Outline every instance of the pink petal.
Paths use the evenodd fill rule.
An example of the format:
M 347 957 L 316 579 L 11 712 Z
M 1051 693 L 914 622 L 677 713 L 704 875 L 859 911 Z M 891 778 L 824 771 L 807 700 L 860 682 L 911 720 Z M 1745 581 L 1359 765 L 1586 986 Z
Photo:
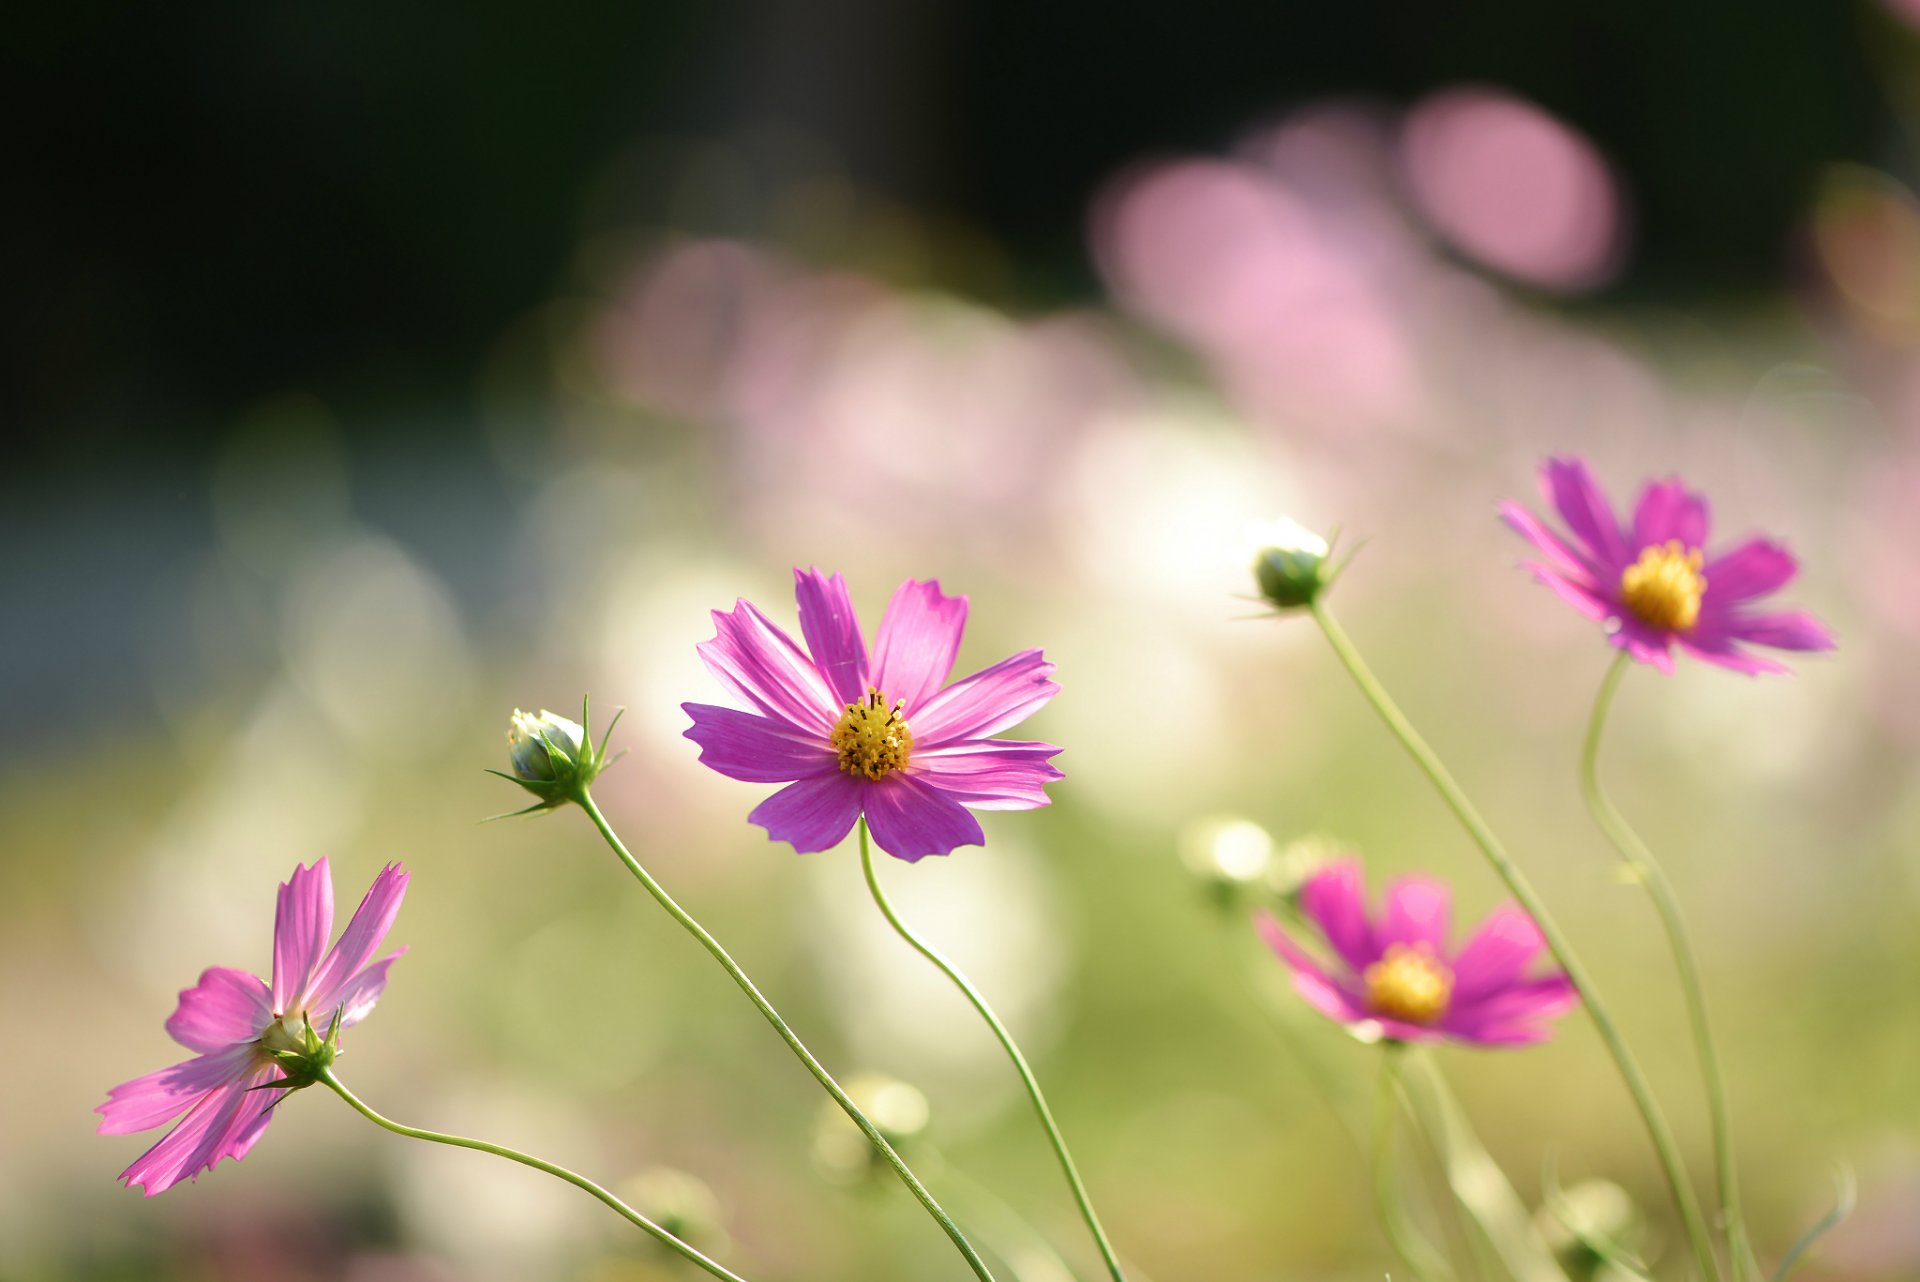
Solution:
M 249 1044 L 233 1046 L 149 1073 L 111 1088 L 108 1100 L 94 1109 L 103 1116 L 97 1130 L 101 1134 L 127 1134 L 163 1124 L 187 1109 L 207 1092 L 243 1077 L 257 1061 L 253 1046 Z
M 273 974 L 271 994 L 275 1012 L 292 1011 L 307 989 L 326 949 L 333 918 L 333 895 L 328 860 L 323 856 L 310 867 L 298 866 L 288 882 L 281 884 L 276 913 Z
M 197 1052 L 215 1052 L 255 1040 L 272 1019 L 272 997 L 267 985 L 252 974 L 237 969 L 216 967 L 203 972 L 196 986 L 180 993 L 177 1008 L 165 1025 L 168 1032 L 177 1042 Z
M 701 747 L 700 762 L 730 778 L 751 782 L 787 782 L 818 773 L 836 764 L 836 755 L 824 736 L 795 729 L 785 721 L 721 706 L 687 703 L 681 705 L 694 722 L 683 734 Z
M 789 637 L 749 603 L 741 599 L 733 612 L 712 611 L 717 636 L 696 647 L 706 667 L 723 685 L 763 713 L 824 737 L 836 722 L 842 707 L 812 661 Z
M 1731 604 L 1777 591 L 1792 579 L 1798 568 L 1795 559 L 1785 548 L 1766 539 L 1753 539 L 1706 563 L 1702 570 L 1708 584 L 1704 604 L 1708 609 Z
M 968 610 L 968 599 L 963 595 L 945 596 L 936 581 L 920 582 L 910 579 L 903 583 L 890 601 L 875 640 L 871 681 L 890 700 L 903 699 L 910 724 L 916 712 L 948 679 L 961 641 Z
M 276 1064 L 257 1067 L 236 1081 L 208 1092 L 173 1130 L 126 1169 L 120 1177 L 127 1186 L 142 1184 L 146 1197 L 156 1196 L 180 1181 L 210 1169 L 225 1157 L 242 1158 L 262 1133 L 271 1117 L 269 1110 L 280 1091 L 248 1089 L 284 1076 Z
M 1256 927 L 1269 946 L 1289 967 L 1295 988 L 1316 1009 L 1336 1020 L 1345 1023 L 1372 1018 L 1358 995 L 1328 972 L 1309 954 L 1295 943 L 1272 913 L 1263 910 L 1256 915 Z
M 1503 521 L 1534 545 L 1547 559 L 1547 568 L 1558 574 L 1572 577 L 1591 578 L 1596 572 L 1596 567 L 1588 556 L 1571 546 L 1524 507 L 1511 501 L 1501 501 L 1498 509 Z
M 847 835 L 860 813 L 864 782 L 836 769 L 796 781 L 772 795 L 749 814 L 749 822 L 767 829 L 770 839 L 790 843 L 799 854 L 821 851 L 837 846 Z
M 1665 674 L 1673 674 L 1675 666 L 1671 650 L 1676 634 L 1666 630 L 1652 628 L 1629 615 L 1622 614 L 1611 620 L 1612 630 L 1608 637 L 1610 645 L 1626 651 L 1636 660 L 1646 664 Z
M 1601 594 L 1588 584 L 1564 577 L 1543 563 L 1526 561 L 1521 567 L 1532 572 L 1539 581 L 1582 615 L 1597 622 L 1602 622 L 1618 614 L 1618 608 L 1610 598 Z
M 1381 950 L 1375 946 L 1366 915 L 1365 894 L 1360 865 L 1354 860 L 1341 860 L 1329 864 L 1312 875 L 1302 888 L 1300 902 L 1301 912 L 1317 925 L 1330 945 L 1357 976 L 1379 958 Z
M 386 988 L 391 964 L 407 951 L 401 948 L 355 974 L 336 991 L 328 995 L 324 1004 L 316 1002 L 310 1014 L 317 1029 L 323 1036 L 329 1031 L 335 1010 L 341 1011 L 341 1028 L 350 1028 L 368 1015 Z
M 908 773 L 967 807 L 988 810 L 1016 810 L 1043 807 L 1050 803 L 1043 786 L 1064 776 L 1048 760 L 1062 749 L 1046 743 L 987 739 L 961 741 L 912 755 Z
M 1705 545 L 1708 533 L 1708 508 L 1704 497 L 1688 490 L 1677 479 L 1647 484 L 1639 499 L 1634 516 L 1634 542 L 1637 547 L 1659 546 L 1676 539 L 1684 548 L 1696 549 Z
M 1579 1003 L 1578 993 L 1565 975 L 1555 974 L 1539 979 L 1512 984 L 1470 1001 L 1456 1001 L 1441 1022 L 1443 1028 L 1454 1035 L 1476 1040 L 1485 1040 L 1488 1031 L 1510 1029 L 1517 1025 L 1534 1024 L 1565 1014 Z
M 904 773 L 895 773 L 868 786 L 863 806 L 876 845 L 889 854 L 912 863 L 928 855 L 946 855 L 960 845 L 984 845 L 984 835 L 977 821 L 960 803 Z
M 816 568 L 806 572 L 795 569 L 795 590 L 802 633 L 815 665 L 841 707 L 859 701 L 868 691 L 868 654 L 843 576 L 837 572 L 829 578 Z
M 1789 670 L 1785 665 L 1747 650 L 1730 637 L 1697 629 L 1693 633 L 1680 637 L 1679 642 L 1682 649 L 1697 659 L 1728 670 L 1750 675 L 1788 674 Z
M 1582 460 L 1576 458 L 1550 459 L 1541 472 L 1543 490 L 1571 531 L 1587 548 L 1591 559 L 1599 570 L 1610 570 L 1615 574 L 1632 560 L 1625 547 L 1619 525 L 1608 502 Z
M 984 738 L 1019 723 L 1051 699 L 1060 687 L 1049 679 L 1055 665 L 1046 662 L 1040 649 L 1025 650 L 951 685 L 933 695 L 909 720 L 918 749 L 933 748 L 959 740 Z
M 1738 616 L 1728 619 L 1724 625 L 1725 632 L 1733 640 L 1793 651 L 1823 651 L 1835 648 L 1834 639 L 1825 626 L 1805 612 L 1781 612 Z
M 338 1004 L 338 992 L 355 977 L 378 949 L 393 924 L 408 885 L 409 875 L 399 863 L 386 866 L 376 877 L 341 936 L 323 961 L 307 995 L 307 1006 L 312 1011 L 330 1010 Z
M 1451 964 L 1454 976 L 1453 1002 L 1458 1006 L 1520 980 L 1528 967 L 1545 948 L 1545 941 L 1531 916 L 1515 904 L 1509 903 L 1498 907 L 1466 942 Z
M 1449 924 L 1451 894 L 1445 884 L 1435 879 L 1419 876 L 1397 878 L 1386 886 L 1384 916 L 1374 935 L 1374 947 L 1382 954 L 1392 943 L 1427 944 L 1438 957 L 1444 954 Z

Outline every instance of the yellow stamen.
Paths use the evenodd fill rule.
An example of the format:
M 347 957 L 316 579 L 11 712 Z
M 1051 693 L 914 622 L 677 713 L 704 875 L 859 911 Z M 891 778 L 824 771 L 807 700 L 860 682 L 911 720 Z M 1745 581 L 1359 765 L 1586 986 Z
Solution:
M 848 704 L 830 736 L 830 744 L 838 753 L 840 769 L 850 774 L 861 775 L 870 780 L 878 780 L 907 765 L 914 739 L 901 714 L 905 701 L 899 700 L 888 706 L 882 693 L 870 687 L 864 701 Z
M 1655 628 L 1681 632 L 1691 629 L 1698 619 L 1708 579 L 1701 573 L 1703 554 L 1699 548 L 1685 548 L 1679 540 L 1670 540 L 1663 545 L 1644 547 L 1636 563 L 1623 570 L 1620 587 L 1625 606 L 1642 621 Z
M 1397 943 L 1390 946 L 1382 959 L 1367 967 L 1364 973 L 1368 1006 L 1377 1015 L 1413 1024 L 1430 1024 L 1444 1015 L 1449 1005 L 1454 980 L 1452 971 L 1435 956 L 1430 946 L 1424 943 L 1412 945 Z

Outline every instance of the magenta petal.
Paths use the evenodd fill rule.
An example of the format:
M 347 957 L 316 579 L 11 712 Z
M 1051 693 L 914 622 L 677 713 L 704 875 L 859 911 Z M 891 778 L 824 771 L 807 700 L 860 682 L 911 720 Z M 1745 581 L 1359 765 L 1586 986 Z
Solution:
M 169 1134 L 139 1157 L 120 1176 L 125 1185 L 142 1185 L 146 1196 L 156 1196 L 180 1181 L 211 1169 L 222 1157 L 243 1157 L 264 1130 L 271 1115 L 269 1109 L 278 1091 L 248 1089 L 284 1076 L 276 1065 L 260 1066 L 232 1083 L 208 1092 Z
M 1503 521 L 1534 545 L 1547 559 L 1546 568 L 1560 575 L 1590 579 L 1596 574 L 1596 567 L 1588 556 L 1569 544 L 1526 509 L 1513 501 L 1501 501 L 1498 509 Z
M 1016 810 L 1043 807 L 1050 803 L 1043 786 L 1064 776 L 1049 760 L 1062 749 L 1047 743 L 987 739 L 962 741 L 913 754 L 908 773 L 968 807 L 989 810 Z
M 1256 916 L 1257 929 L 1268 944 L 1289 967 L 1296 991 L 1316 1009 L 1338 1022 L 1351 1023 L 1371 1018 L 1364 1005 L 1309 955 L 1295 944 L 1272 914 L 1264 911 Z
M 1668 631 L 1652 628 L 1629 615 L 1618 615 L 1612 621 L 1613 629 L 1608 636 L 1609 644 L 1625 651 L 1636 660 L 1646 664 L 1665 674 L 1672 674 L 1676 667 L 1670 650 L 1676 635 Z
M 837 573 L 828 578 L 816 568 L 806 572 L 795 568 L 795 590 L 802 633 L 813 661 L 841 707 L 861 700 L 868 688 L 868 654 L 843 576 Z
M 400 864 L 388 864 L 376 877 L 340 938 L 324 959 L 307 995 L 307 1005 L 314 1011 L 316 1023 L 322 1018 L 318 1012 L 330 1011 L 339 1004 L 338 992 L 360 972 L 378 949 L 392 925 L 403 900 L 410 876 Z
M 1539 1022 L 1562 1015 L 1578 1004 L 1578 992 L 1564 975 L 1554 974 L 1540 979 L 1512 984 L 1470 1001 L 1457 1001 L 1442 1021 L 1442 1027 L 1458 1036 L 1479 1040 L 1487 1030 L 1505 1028 L 1516 1024 Z
M 1820 651 L 1834 649 L 1835 643 L 1830 632 L 1812 616 L 1803 612 L 1781 612 L 1777 613 L 1736 616 L 1725 622 L 1725 632 L 1734 640 L 1794 651 Z
M 1685 549 L 1697 549 L 1705 544 L 1708 534 L 1708 507 L 1702 495 L 1687 490 L 1677 479 L 1647 484 L 1639 499 L 1634 516 L 1634 540 L 1637 547 L 1659 546 L 1676 539 Z
M 1021 652 L 950 685 L 933 696 L 909 719 L 918 749 L 923 750 L 966 739 L 984 738 L 1019 723 L 1050 700 L 1060 688 L 1048 678 L 1055 669 L 1038 649 Z
M 903 583 L 891 599 L 876 636 L 872 664 L 872 683 L 890 700 L 903 699 L 910 724 L 919 708 L 948 680 L 961 641 L 968 610 L 968 599 L 963 595 L 945 596 L 936 581 L 920 582 L 910 579 Z
M 1679 639 L 1680 645 L 1686 652 L 1703 661 L 1729 670 L 1749 675 L 1772 675 L 1785 674 L 1790 671 L 1785 665 L 1747 650 L 1731 637 L 1724 635 L 1716 635 L 1702 628 Z
M 721 706 L 687 703 L 681 705 L 694 722 L 683 734 L 701 747 L 700 762 L 728 777 L 749 782 L 788 782 L 817 773 L 835 765 L 836 755 L 824 736 L 799 730 L 784 721 Z
M 194 1051 L 213 1052 L 254 1040 L 272 1019 L 272 999 L 267 985 L 252 974 L 235 969 L 218 967 L 205 970 L 194 988 L 181 991 L 176 1009 L 165 1025 L 168 1032 L 176 1041 Z
M 712 611 L 717 636 L 696 648 L 707 668 L 722 684 L 765 714 L 824 736 L 833 728 L 842 706 L 810 659 L 795 642 L 748 602 L 738 601 L 733 612 Z
M 1526 561 L 1522 566 L 1533 573 L 1537 579 L 1578 612 L 1589 619 L 1602 622 L 1616 615 L 1619 610 L 1612 600 L 1583 583 L 1562 576 L 1543 563 Z
M 770 796 L 748 815 L 749 822 L 767 829 L 770 839 L 790 843 L 799 854 L 821 851 L 837 846 L 847 835 L 860 813 L 864 783 L 836 769 L 798 780 Z
M 1785 586 L 1797 572 L 1797 561 L 1784 547 L 1765 539 L 1753 539 L 1704 564 L 1703 574 L 1708 582 L 1704 605 L 1710 609 L 1765 595 Z
M 335 991 L 329 994 L 324 1004 L 316 1002 L 311 1017 L 318 1031 L 324 1034 L 329 1030 L 336 1011 L 340 1012 L 342 1028 L 352 1027 L 370 1013 L 387 986 L 389 971 L 394 961 L 407 951 L 401 947 L 377 962 L 357 972 Z
M 1384 916 L 1374 938 L 1375 946 L 1382 952 L 1393 943 L 1426 944 L 1439 956 L 1444 954 L 1449 924 L 1451 897 L 1447 887 L 1436 879 L 1409 875 L 1390 882 L 1386 888 Z
M 1301 911 L 1318 926 L 1330 945 L 1356 975 L 1379 958 L 1382 949 L 1375 944 L 1366 916 L 1365 893 L 1361 870 L 1357 861 L 1341 860 L 1329 864 L 1311 876 L 1302 888 L 1300 900 Z
M 243 1077 L 257 1058 L 252 1044 L 239 1044 L 152 1072 L 111 1088 L 107 1101 L 94 1109 L 103 1116 L 97 1130 L 101 1134 L 124 1134 L 149 1129 L 167 1122 L 189 1108 L 207 1092 Z
M 305 993 L 326 949 L 333 921 L 333 895 L 328 860 L 323 856 L 310 867 L 299 866 L 279 891 L 276 915 L 271 993 L 274 1010 L 284 1012 L 293 1009 L 297 999 Z
M 1632 560 L 1625 546 L 1619 525 L 1608 502 L 1582 460 L 1574 458 L 1550 459 L 1542 471 L 1543 490 L 1572 532 L 1588 549 L 1598 568 L 1616 573 Z
M 1490 992 L 1521 980 L 1527 968 L 1545 948 L 1545 941 L 1532 917 L 1516 905 L 1510 902 L 1494 910 L 1466 942 L 1452 962 L 1455 982 L 1452 998 L 1456 1006 L 1466 1004 Z
M 946 855 L 958 846 L 984 844 L 984 835 L 977 821 L 959 802 L 914 778 L 911 774 L 896 773 L 868 786 L 863 806 L 876 845 L 889 854 L 912 863 L 927 855 Z

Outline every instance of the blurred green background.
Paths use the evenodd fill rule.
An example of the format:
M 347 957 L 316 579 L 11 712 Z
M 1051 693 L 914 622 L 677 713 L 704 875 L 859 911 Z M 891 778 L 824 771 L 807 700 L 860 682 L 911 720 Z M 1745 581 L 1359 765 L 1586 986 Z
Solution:
M 747 1277 L 852 1282 L 964 1276 L 938 1231 L 895 1184 L 862 1181 L 818 1122 L 822 1096 L 716 968 L 627 879 L 576 813 L 481 826 L 517 796 L 490 777 L 513 706 L 627 708 L 598 796 L 637 854 L 731 948 L 832 1069 L 909 1081 L 930 1110 L 908 1156 L 1023 1282 L 1094 1277 L 1088 1240 L 998 1047 L 872 910 L 851 849 L 799 859 L 744 821 L 765 791 L 701 769 L 677 704 L 717 696 L 692 649 L 738 596 L 790 623 L 790 566 L 844 570 L 869 629 L 902 577 L 935 577 L 974 603 L 960 671 L 1036 644 L 1058 663 L 1063 694 L 1020 732 L 1065 745 L 1051 809 L 984 816 L 989 845 L 884 873 L 904 913 L 964 963 L 1024 1039 L 1116 1242 L 1147 1280 L 1375 1279 L 1391 1268 L 1347 1121 L 1365 1125 L 1378 1055 L 1316 1018 L 1196 868 L 1224 816 L 1357 847 L 1378 876 L 1418 868 L 1455 880 L 1465 927 L 1499 889 L 1302 622 L 1258 617 L 1240 537 L 1278 511 L 1366 542 L 1335 607 L 1553 902 L 1613 998 L 1707 1187 L 1708 1144 L 1677 998 L 1651 918 L 1578 807 L 1576 738 L 1608 656 L 1595 632 L 1512 568 L 1525 549 L 1492 518 L 1549 453 L 1583 453 L 1622 502 L 1645 478 L 1678 473 L 1711 495 L 1720 538 L 1764 529 L 1802 557 L 1790 598 L 1833 624 L 1842 648 L 1783 679 L 1635 672 L 1615 716 L 1606 773 L 1681 888 L 1709 971 L 1761 1257 L 1772 1261 L 1829 1203 L 1835 1161 L 1858 1173 L 1862 1204 L 1803 1277 L 1919 1277 L 1920 849 L 1920 203 L 1920 13 L 1912 3 L 1346 6 L 572 2 L 533 13 L 218 3 L 187 10 L 80 4 L 24 16 L 0 57 L 15 99 L 1 445 L 0 1021 L 13 1048 L 0 1101 L 0 1280 L 657 1280 L 695 1276 L 576 1192 L 499 1161 L 397 1140 L 313 1092 L 291 1100 L 251 1156 L 149 1202 L 112 1179 L 153 1137 L 95 1137 L 91 1110 L 113 1084 L 184 1056 L 161 1031 L 175 994 L 209 964 L 268 967 L 273 887 L 300 861 L 331 857 L 344 910 L 388 859 L 414 869 L 392 989 L 349 1043 L 342 1076 L 389 1116 L 533 1149 L 688 1220 Z M 1631 1195 L 1665 1276 L 1684 1268 L 1657 1171 L 1614 1073 L 1578 1015 L 1543 1049 L 1438 1057 L 1520 1191 L 1603 1178 Z

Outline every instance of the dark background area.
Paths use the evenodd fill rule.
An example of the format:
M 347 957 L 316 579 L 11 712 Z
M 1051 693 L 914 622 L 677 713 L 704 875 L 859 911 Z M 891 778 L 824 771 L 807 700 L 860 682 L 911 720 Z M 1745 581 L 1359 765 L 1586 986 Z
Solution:
M 588 0 L 539 7 L 259 5 L 218 0 L 192 6 L 44 6 L 10 33 L 0 68 L 16 99 L 9 194 L 0 211 L 9 264 L 2 392 L 10 478 L 127 468 L 217 441 L 239 408 L 289 389 L 311 389 L 337 409 L 350 436 L 402 416 L 457 425 L 470 401 L 474 371 L 506 325 L 551 294 L 580 239 L 586 194 L 611 157 L 649 137 L 714 138 L 773 123 L 817 140 L 865 190 L 973 226 L 1002 247 L 1031 305 L 1093 293 L 1083 233 L 1086 204 L 1103 179 L 1140 154 L 1222 147 L 1245 125 L 1306 98 L 1343 92 L 1401 102 L 1440 85 L 1481 79 L 1516 90 L 1590 134 L 1618 165 L 1636 209 L 1637 253 L 1609 296 L 1701 301 L 1776 279 L 1819 166 L 1840 159 L 1875 159 L 1890 126 L 1870 73 L 1873 45 L 1895 34 L 1879 11 L 1839 4 L 1626 2 L 1585 9 L 1517 3 L 1139 4 L 849 0 L 634 4 Z

